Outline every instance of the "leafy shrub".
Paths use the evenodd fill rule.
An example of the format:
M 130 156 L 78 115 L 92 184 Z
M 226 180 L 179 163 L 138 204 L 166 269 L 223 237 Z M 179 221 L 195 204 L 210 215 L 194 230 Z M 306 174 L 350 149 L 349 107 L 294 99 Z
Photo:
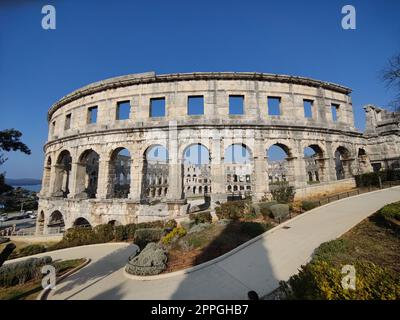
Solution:
M 282 219 L 286 218 L 289 214 L 289 205 L 285 204 L 275 204 L 270 207 L 270 209 L 272 214 L 275 219 Z
M 41 272 L 41 268 L 43 265 L 50 264 L 52 261 L 51 257 L 45 256 L 47 257 L 35 258 L 29 258 L 25 260 L 18 262 L 11 263 L 4 265 L 0 267 L 0 287 L 8 287 L 13 286 L 19 284 L 23 284 L 28 281 L 34 279 L 38 279 L 42 276 Z
M 114 228 L 112 225 L 108 224 L 102 224 L 94 227 L 95 241 L 98 243 L 105 243 L 110 241 L 114 239 Z
M 222 203 L 220 206 L 215 208 L 216 213 L 219 219 L 229 219 L 236 220 L 242 218 L 247 214 L 248 214 L 254 209 L 252 205 L 250 200 L 241 200 L 237 201 L 229 201 L 225 203 Z
M 301 207 L 304 211 L 308 211 L 315 208 L 319 206 L 319 203 L 316 201 L 305 201 L 307 200 L 303 201 L 302 200 Z
M 187 232 L 195 225 L 194 221 L 181 221 L 180 224 L 180 226 L 184 228 Z
M 62 249 L 65 248 L 78 246 L 92 244 L 97 243 L 95 232 L 90 228 L 70 228 L 65 232 L 61 241 L 49 248 L 52 250 Z
M 166 250 L 162 248 L 159 244 L 153 243 L 148 243 L 139 255 L 131 258 L 128 262 L 125 269 L 127 273 L 135 275 L 140 275 L 144 276 L 149 275 L 155 275 L 160 273 L 166 269 L 167 255 Z M 148 229 L 141 229 L 144 230 L 150 230 Z
M 172 242 L 182 237 L 187 233 L 185 228 L 181 227 L 176 227 L 170 232 L 168 234 L 161 238 L 161 242 L 165 245 L 169 245 Z
M 379 180 L 380 177 L 381 182 L 392 181 L 400 180 L 400 171 L 396 170 L 382 170 L 384 171 L 373 172 L 356 175 L 355 178 L 357 187 L 369 187 L 371 186 L 380 187 Z
M 258 204 L 260 212 L 264 218 L 266 218 L 272 215 L 272 213 L 270 209 L 272 205 L 278 204 L 277 203 L 277 201 L 273 200 L 272 201 L 264 202 L 262 202 Z
M 349 245 L 349 241 L 346 239 L 338 239 L 334 240 L 322 243 L 314 252 L 313 254 L 313 258 L 314 260 L 318 259 L 320 260 L 331 261 L 334 257 L 343 253 L 348 249 Z
M 357 271 L 356 282 L 356 290 L 349 290 L 343 289 L 341 283 L 343 276 L 341 272 L 341 267 L 336 267 L 324 260 L 317 259 L 302 267 L 298 274 L 291 277 L 286 284 L 284 281 L 280 283 L 280 289 L 284 292 L 287 299 L 336 300 L 352 299 L 363 300 L 384 300 L 391 299 L 395 300 L 400 298 L 400 281 L 384 269 L 370 262 L 364 261 L 357 261 L 354 266 Z
M 10 239 L 6 237 L 0 236 L 0 244 L 6 243 L 10 241 Z
M 140 247 L 141 249 L 145 248 L 148 243 L 153 242 L 158 242 L 164 234 L 164 230 L 160 228 L 144 228 L 142 229 L 136 229 L 134 237 L 134 243 Z
M 165 228 L 171 229 L 171 230 L 177 227 L 177 223 L 176 220 L 172 219 L 170 220 L 168 220 L 165 224 Z
M 114 237 L 115 241 L 123 241 L 127 239 L 127 230 L 126 226 L 120 225 L 114 227 Z
M 128 239 L 134 239 L 135 232 L 137 228 L 136 225 L 137 224 L 132 223 L 130 224 L 125 225 L 125 229 L 126 235 Z
M 192 222 L 193 220 L 195 224 L 204 223 L 211 223 L 212 221 L 212 217 L 210 213 L 211 212 L 201 212 L 199 213 L 193 213 L 189 214 L 189 218 Z
M 293 201 L 294 199 L 295 194 L 295 190 L 293 186 L 290 186 L 286 184 L 283 184 L 278 187 L 272 190 L 271 191 L 271 192 L 273 199 L 280 203 L 288 203 Z
M 18 253 L 18 257 L 21 257 L 28 256 L 41 253 L 46 252 L 47 248 L 43 245 L 37 244 L 31 244 L 33 245 L 29 245 L 20 249 Z

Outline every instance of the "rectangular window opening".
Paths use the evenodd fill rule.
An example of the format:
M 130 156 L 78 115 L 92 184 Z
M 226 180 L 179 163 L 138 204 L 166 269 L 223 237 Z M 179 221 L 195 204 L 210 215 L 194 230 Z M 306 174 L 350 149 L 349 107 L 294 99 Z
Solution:
M 279 116 L 280 114 L 280 108 L 281 98 L 279 97 L 268 97 L 268 106 L 267 104 L 268 110 L 268 115 L 273 116 Z
M 164 97 L 162 98 L 151 98 L 150 101 L 150 117 L 164 117 L 165 115 L 165 99 Z
M 130 102 L 128 101 L 122 101 L 117 103 L 117 109 L 116 120 L 124 120 L 129 119 L 130 111 Z
M 312 118 L 312 113 L 313 101 L 311 100 L 303 100 L 304 112 L 305 119 L 306 118 Z
M 70 129 L 71 125 L 71 114 L 67 114 L 65 120 L 65 130 L 66 130 Z
M 56 121 L 53 121 L 51 125 L 51 134 L 54 134 L 55 131 Z
M 202 96 L 189 96 L 188 99 L 188 115 L 203 115 L 204 113 L 204 97 Z
M 332 118 L 334 122 L 337 122 L 338 120 L 338 113 L 339 105 L 335 104 L 332 104 L 331 106 Z
M 230 95 L 229 98 L 229 114 L 232 115 L 243 115 L 244 113 L 244 96 L 236 95 Z
M 96 123 L 97 121 L 97 117 L 98 107 L 96 106 L 92 107 L 91 106 L 88 110 L 88 123 L 91 124 Z

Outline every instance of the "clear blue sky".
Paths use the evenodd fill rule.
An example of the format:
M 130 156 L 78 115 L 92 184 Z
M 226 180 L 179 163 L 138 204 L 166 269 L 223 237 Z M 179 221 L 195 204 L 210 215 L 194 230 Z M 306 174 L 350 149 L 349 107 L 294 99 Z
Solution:
M 9 178 L 31 177 L 40 178 L 42 174 L 43 145 L 47 137 L 46 113 L 51 104 L 73 90 L 92 82 L 110 77 L 137 72 L 154 71 L 162 73 L 201 71 L 251 71 L 297 75 L 338 83 L 352 88 L 356 127 L 364 129 L 364 117 L 362 106 L 368 103 L 386 106 L 393 95 L 379 79 L 379 72 L 385 65 L 388 58 L 400 51 L 400 1 L 338 1 L 334 0 L 326 1 L 211 1 L 207 0 L 197 1 L 98 1 L 69 1 L 0 0 L 0 129 L 15 127 L 23 132 L 23 140 L 32 150 L 31 156 L 14 153 L 7 154 L 9 159 L 0 169 L 7 172 Z M 54 4 L 57 11 L 57 29 L 48 31 L 41 29 L 41 7 L 46 4 Z M 357 30 L 343 30 L 341 26 L 341 7 L 347 4 L 355 5 L 357 15 Z

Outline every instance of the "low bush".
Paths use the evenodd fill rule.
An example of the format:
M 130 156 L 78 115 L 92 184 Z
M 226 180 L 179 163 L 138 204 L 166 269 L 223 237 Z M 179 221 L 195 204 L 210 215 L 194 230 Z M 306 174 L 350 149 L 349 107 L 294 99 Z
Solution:
M 130 258 L 125 268 L 126 272 L 130 274 L 143 276 L 150 275 L 156 275 L 160 273 L 166 269 L 167 257 L 167 250 L 163 249 L 161 245 L 154 243 L 148 243 L 144 249 L 137 256 Z M 144 230 L 149 230 L 147 229 L 141 229 Z
M 356 290 L 349 290 L 343 289 L 342 284 L 343 275 L 341 272 L 341 267 L 337 267 L 321 259 L 317 259 L 302 267 L 297 275 L 292 276 L 287 282 L 281 282 L 280 287 L 287 299 L 316 300 L 346 300 L 350 299 L 363 300 L 396 300 L 400 298 L 400 282 L 398 278 L 397 279 L 385 269 L 367 261 L 357 261 L 354 266 L 357 271 L 356 282 L 355 281 Z
M 294 199 L 295 194 L 295 190 L 293 186 L 289 186 L 288 184 L 282 184 L 277 187 L 271 190 L 271 192 L 273 200 L 275 200 L 280 203 L 289 203 L 293 201 Z
M 251 213 L 254 209 L 250 200 L 241 200 L 237 201 L 229 201 L 225 203 L 223 203 L 219 206 L 215 208 L 216 214 L 217 215 L 219 219 L 229 219 L 236 220 L 242 218 L 247 214 Z
M 289 211 L 290 213 L 289 206 L 290 205 L 284 204 L 275 204 L 270 207 L 270 208 L 272 215 L 275 219 L 284 219 L 289 216 Z
M 6 243 L 10 241 L 10 239 L 6 237 L 0 236 L 0 244 Z
M 125 230 L 127 238 L 128 239 L 134 239 L 135 232 L 137 228 L 136 225 L 137 224 L 132 223 L 130 224 L 125 225 Z
M 114 237 L 115 241 L 123 241 L 127 239 L 128 238 L 127 234 L 127 230 L 126 226 L 120 225 L 119 226 L 115 226 L 114 231 Z
M 98 243 L 105 243 L 113 240 L 114 238 L 114 227 L 110 224 L 100 224 L 102 225 L 98 225 L 93 228 L 95 239 L 96 237 L 95 241 Z
M 152 242 L 156 242 L 160 241 L 160 240 L 164 234 L 164 229 L 158 228 L 143 228 L 141 229 L 136 229 L 134 237 L 134 243 L 140 247 L 141 249 L 145 248 L 148 243 Z
M 170 232 L 168 234 L 161 238 L 161 243 L 165 245 L 168 245 L 173 242 L 186 235 L 187 232 L 186 232 L 185 228 L 181 227 L 176 227 Z
M 51 257 L 45 256 L 47 257 L 35 258 L 29 258 L 23 261 L 11 263 L 4 265 L 0 267 L 0 287 L 8 287 L 13 286 L 19 284 L 23 284 L 28 281 L 34 279 L 38 279 L 42 277 L 41 268 L 43 265 L 50 264 L 52 261 Z
M 272 213 L 270 209 L 272 205 L 278 204 L 277 203 L 277 201 L 273 200 L 274 201 L 262 202 L 258 204 L 261 215 L 265 218 L 272 216 Z
M 380 184 L 379 179 L 383 184 L 383 182 L 400 180 L 400 171 L 398 170 L 383 170 L 383 171 L 364 173 L 365 174 L 356 175 L 355 178 L 357 187 L 369 187 L 371 186 L 380 187 Z
M 315 208 L 319 206 L 319 203 L 316 201 L 310 201 L 306 200 L 301 202 L 301 207 L 303 211 L 308 211 Z
M 28 256 L 45 252 L 47 251 L 47 249 L 44 245 L 36 244 L 31 244 L 33 245 L 29 245 L 20 249 L 17 255 L 17 257 L 21 257 Z
M 378 211 L 378 216 L 386 220 L 394 219 L 400 221 L 400 202 L 396 202 L 394 203 L 393 203 L 386 205 Z
M 195 224 L 204 223 L 211 223 L 212 221 L 212 217 L 210 213 L 211 212 L 202 212 L 198 213 L 193 213 L 189 214 L 189 219 L 195 223 Z

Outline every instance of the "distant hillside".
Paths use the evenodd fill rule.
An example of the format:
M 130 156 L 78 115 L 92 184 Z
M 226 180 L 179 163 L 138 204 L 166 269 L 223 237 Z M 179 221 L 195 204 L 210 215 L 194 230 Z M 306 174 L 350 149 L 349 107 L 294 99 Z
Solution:
M 6 184 L 15 186 L 30 185 L 36 185 L 41 184 L 41 180 L 37 179 L 27 178 L 16 179 L 12 179 L 6 178 L 5 181 Z

